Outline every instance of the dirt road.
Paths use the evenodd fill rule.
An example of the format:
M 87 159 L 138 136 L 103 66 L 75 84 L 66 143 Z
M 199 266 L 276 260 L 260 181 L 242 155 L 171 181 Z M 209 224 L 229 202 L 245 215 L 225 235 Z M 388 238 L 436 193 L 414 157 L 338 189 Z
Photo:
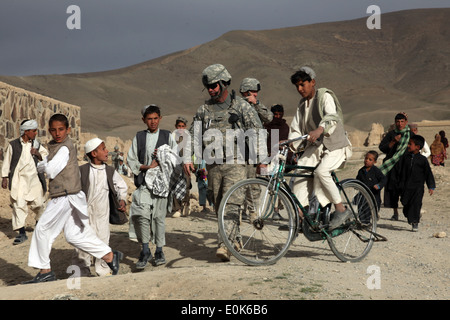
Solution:
M 165 249 L 167 264 L 157 267 L 150 266 L 141 272 L 134 268 L 140 249 L 137 244 L 127 239 L 127 226 L 112 226 L 111 246 L 125 253 L 119 276 L 82 278 L 78 283 L 66 272 L 73 250 L 61 234 L 54 244 L 51 256 L 53 268 L 60 280 L 49 283 L 30 285 L 20 285 L 22 281 L 32 278 L 38 271 L 26 266 L 30 240 L 17 246 L 11 245 L 16 234 L 11 231 L 9 199 L 9 193 L 2 189 L 0 195 L 0 300 L 14 299 L 107 300 L 139 300 L 143 299 L 174 300 L 338 300 L 346 299 L 365 300 L 405 299 L 420 300 L 449 300 L 450 277 L 449 234 L 450 220 L 448 198 L 450 191 L 450 171 L 448 167 L 433 168 L 438 188 L 433 196 L 425 195 L 423 208 L 424 212 L 418 232 L 412 232 L 404 217 L 397 221 L 390 221 L 391 209 L 382 209 L 377 231 L 389 240 L 375 243 L 371 252 L 361 263 L 342 263 L 331 252 L 326 242 L 310 242 L 301 235 L 295 241 L 286 256 L 273 266 L 251 267 L 242 264 L 234 258 L 228 263 L 219 262 L 215 256 L 217 233 L 217 223 L 214 213 L 201 213 L 195 199 L 191 200 L 192 212 L 189 217 L 167 218 L 167 245 Z M 359 165 L 354 163 L 338 174 L 341 179 L 347 176 L 354 176 Z M 440 238 L 432 236 L 438 232 L 445 232 L 448 236 Z M 28 233 L 30 239 L 33 225 L 30 218 Z

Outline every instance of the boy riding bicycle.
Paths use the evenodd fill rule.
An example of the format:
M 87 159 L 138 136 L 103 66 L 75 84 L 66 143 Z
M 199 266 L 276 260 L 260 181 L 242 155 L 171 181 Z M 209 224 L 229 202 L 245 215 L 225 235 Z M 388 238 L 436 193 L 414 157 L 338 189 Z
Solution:
M 313 191 L 323 208 L 331 202 L 335 205 L 336 211 L 330 225 L 330 230 L 337 228 L 351 216 L 351 211 L 343 205 L 339 191 L 330 173 L 341 166 L 351 155 L 351 144 L 344 129 L 342 111 L 337 97 L 331 90 L 324 88 L 316 89 L 315 71 L 308 67 L 303 67 L 291 76 L 291 82 L 295 85 L 297 90 L 302 97 L 290 127 L 289 139 L 293 139 L 306 134 L 310 135 L 307 140 L 300 141 L 292 144 L 291 148 L 295 152 L 301 147 L 305 149 L 298 162 L 299 166 L 316 167 L 313 180 L 308 178 L 297 178 L 293 183 L 293 191 L 301 204 L 305 207 L 309 205 L 309 196 Z

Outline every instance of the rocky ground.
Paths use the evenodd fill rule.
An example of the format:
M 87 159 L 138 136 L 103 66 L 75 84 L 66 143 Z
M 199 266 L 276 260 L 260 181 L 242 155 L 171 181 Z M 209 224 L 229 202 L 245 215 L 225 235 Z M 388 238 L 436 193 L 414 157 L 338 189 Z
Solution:
M 51 256 L 53 269 L 60 280 L 43 284 L 21 285 L 22 281 L 31 279 L 38 271 L 27 266 L 27 257 L 31 240 L 16 246 L 11 245 L 16 234 L 11 231 L 11 209 L 9 205 L 9 192 L 1 189 L 0 197 L 0 299 L 49 300 L 53 299 L 64 300 L 200 300 L 383 300 L 391 299 L 424 300 L 449 300 L 450 275 L 449 234 L 450 222 L 448 196 L 450 192 L 450 167 L 433 167 L 438 189 L 433 196 L 425 195 L 422 220 L 418 232 L 413 232 L 402 215 L 400 221 L 391 221 L 392 209 L 382 209 L 377 231 L 389 240 L 375 243 L 369 255 L 360 263 L 344 263 L 339 261 L 330 250 L 326 242 L 310 242 L 300 234 L 288 252 L 276 265 L 257 267 L 245 266 L 234 258 L 228 263 L 219 262 L 215 256 L 217 233 L 217 223 L 214 213 L 202 213 L 195 198 L 191 199 L 191 213 L 189 217 L 167 218 L 167 244 L 165 251 L 167 264 L 157 267 L 149 266 L 143 271 L 136 270 L 135 266 L 140 250 L 138 244 L 129 240 L 127 236 L 127 226 L 112 226 L 111 246 L 125 253 L 118 276 L 81 278 L 78 283 L 67 271 L 73 249 L 61 234 L 54 244 Z M 353 162 L 337 175 L 342 178 L 355 176 L 362 162 Z M 34 224 L 30 218 L 27 229 L 30 240 Z M 435 237 L 439 232 L 448 234 L 443 237 Z

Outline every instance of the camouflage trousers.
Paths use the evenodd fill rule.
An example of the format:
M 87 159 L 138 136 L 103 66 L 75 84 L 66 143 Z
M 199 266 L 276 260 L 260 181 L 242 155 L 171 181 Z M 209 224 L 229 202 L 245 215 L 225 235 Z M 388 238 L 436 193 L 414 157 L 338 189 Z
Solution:
M 208 174 L 208 192 L 213 200 L 215 211 L 217 215 L 221 200 L 224 194 L 236 183 L 247 178 L 247 166 L 244 164 L 215 164 L 211 165 L 207 165 L 206 167 Z M 235 192 L 232 197 L 228 200 L 226 210 L 235 211 L 238 217 L 239 208 L 244 204 L 245 198 L 245 193 L 240 194 Z M 218 247 L 223 246 L 223 241 L 218 230 Z
M 217 214 L 222 197 L 235 183 L 247 178 L 247 166 L 244 164 L 213 164 L 206 166 L 208 178 L 208 194 L 213 201 L 215 212 Z M 229 200 L 228 204 L 235 204 L 239 206 L 243 204 L 245 198 L 245 194 L 239 195 L 237 194 Z

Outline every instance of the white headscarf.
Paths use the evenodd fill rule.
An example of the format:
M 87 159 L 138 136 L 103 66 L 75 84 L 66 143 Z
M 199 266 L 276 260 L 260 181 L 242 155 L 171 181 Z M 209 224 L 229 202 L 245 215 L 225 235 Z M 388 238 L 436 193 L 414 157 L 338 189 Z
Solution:
M 20 136 L 22 136 L 26 130 L 31 130 L 39 128 L 36 120 L 29 120 L 20 125 Z

